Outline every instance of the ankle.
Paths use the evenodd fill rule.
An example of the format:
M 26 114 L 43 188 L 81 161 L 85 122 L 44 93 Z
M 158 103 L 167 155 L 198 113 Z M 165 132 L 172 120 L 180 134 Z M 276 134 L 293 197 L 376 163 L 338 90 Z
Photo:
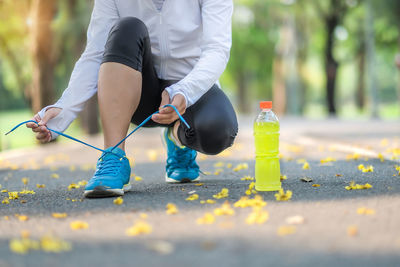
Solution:
M 180 121 L 178 121 L 180 120 L 176 121 L 174 125 L 170 129 L 171 135 L 176 142 L 176 146 L 177 145 L 182 148 L 185 147 L 180 141 L 178 135 L 178 130 L 180 125 Z

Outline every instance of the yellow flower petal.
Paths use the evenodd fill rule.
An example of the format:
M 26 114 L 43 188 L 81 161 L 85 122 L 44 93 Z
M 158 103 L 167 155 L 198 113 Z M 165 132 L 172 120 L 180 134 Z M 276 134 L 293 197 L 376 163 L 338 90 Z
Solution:
M 250 176 L 245 176 L 240 179 L 243 181 L 251 181 L 255 180 L 255 178 Z
M 15 215 L 18 219 L 20 221 L 26 221 L 30 218 L 29 217 L 25 215 L 15 214 Z
M 83 186 L 87 185 L 88 181 L 86 180 L 82 180 L 78 182 L 78 186 L 82 187 Z
M 9 198 L 10 199 L 18 199 L 19 197 L 19 196 L 18 192 L 8 192 Z
M 77 184 L 73 183 L 71 183 L 68 187 L 69 192 L 70 190 L 79 188 L 81 187 Z
M 146 151 L 148 152 L 146 152 L 149 159 L 149 160 L 154 161 L 156 161 L 158 157 L 158 152 L 155 150 L 150 150 L 152 149 L 148 150 Z
M 347 229 L 347 235 L 351 236 L 355 236 L 358 235 L 358 227 L 354 225 L 350 226 Z
M 32 190 L 27 190 L 23 189 L 25 190 L 20 191 L 19 194 L 34 194 L 36 193 Z
M 215 221 L 215 216 L 214 218 L 213 214 L 209 213 L 205 213 L 203 217 L 201 217 L 196 220 L 197 224 L 213 224 Z
M 113 200 L 113 202 L 115 205 L 119 205 L 123 204 L 123 198 L 121 197 L 117 197 L 117 198 Z
M 142 221 L 138 221 L 131 227 L 126 230 L 126 235 L 131 236 L 145 235 L 151 233 L 152 231 L 152 226 L 146 222 Z
M 357 213 L 361 215 L 373 215 L 375 214 L 375 210 L 373 209 L 369 209 L 365 207 L 361 207 L 357 209 Z
M 292 191 L 288 190 L 287 189 L 286 194 L 283 189 L 280 189 L 278 194 L 277 192 L 275 195 L 275 197 L 277 201 L 287 201 L 291 199 L 292 195 Z
M 45 184 L 36 184 L 36 187 L 39 188 L 45 188 L 46 187 Z
M 259 208 L 253 208 L 253 210 L 246 219 L 246 223 L 249 224 L 262 224 L 266 222 L 267 221 L 269 217 L 269 213 L 266 211 Z
M 55 173 L 53 173 L 52 175 L 51 173 L 51 178 L 58 179 L 60 177 L 59 174 Z
M 358 160 L 360 157 L 361 156 L 357 153 L 353 153 L 355 154 L 350 154 L 346 155 L 346 159 L 347 161 L 352 160 Z
M 73 230 L 87 229 L 89 226 L 90 225 L 86 222 L 82 221 L 74 221 L 70 223 L 70 228 Z
M 296 232 L 296 227 L 291 225 L 292 226 L 280 226 L 278 229 L 277 233 L 279 236 L 283 236 L 293 234 Z
M 222 204 L 220 208 L 218 208 L 214 209 L 214 214 L 218 216 L 225 215 L 231 216 L 234 215 L 235 212 L 231 207 L 228 201 L 227 201 L 223 204 Z
M 250 199 L 246 196 L 242 197 L 238 201 L 234 203 L 234 207 L 239 207 L 243 208 L 250 207 L 262 207 L 267 205 L 267 202 L 264 201 L 262 197 L 263 196 L 257 195 L 252 199 Z
M 25 254 L 31 250 L 36 250 L 40 248 L 40 245 L 38 241 L 32 240 L 27 238 L 24 238 L 20 239 L 14 239 L 10 240 L 9 247 L 12 252 L 19 254 Z
M 244 169 L 248 169 L 248 164 L 246 163 L 241 163 L 239 164 L 233 168 L 233 171 L 237 172 Z
M 225 163 L 221 161 L 220 161 L 214 164 L 215 169 L 216 168 L 220 168 L 225 166 Z
M 45 236 L 40 239 L 40 245 L 42 250 L 46 252 L 48 252 L 57 253 L 71 250 L 72 247 L 70 243 L 55 237 L 49 236 Z
M 350 182 L 349 186 L 346 186 L 345 189 L 348 190 L 358 190 L 369 189 L 373 187 L 371 184 L 367 183 L 363 185 L 361 184 L 357 184 L 353 181 L 351 182 Z
M 199 195 L 197 194 L 193 194 L 186 198 L 187 201 L 193 201 L 198 199 L 199 197 Z
M 67 213 L 52 213 L 52 217 L 57 218 L 63 218 L 67 217 Z
M 229 193 L 229 189 L 225 188 L 221 188 L 223 189 L 218 193 L 212 196 L 215 197 L 213 198 L 219 199 L 228 197 Z
M 135 176 L 135 181 L 142 181 L 143 179 L 143 178 L 139 176 Z
M 310 166 L 308 162 L 306 162 L 304 163 L 302 168 L 306 170 L 310 169 Z
M 29 181 L 29 178 L 25 177 L 24 177 L 21 179 L 24 185 L 27 185 Z
M 373 166 L 371 165 L 369 165 L 363 169 L 362 168 L 362 172 L 365 172 L 363 173 L 368 172 L 373 172 L 374 170 Z
M 166 212 L 168 215 L 177 214 L 179 210 L 178 209 L 176 205 L 172 203 L 168 203 L 166 206 Z
M 320 184 L 313 184 L 312 187 L 320 187 Z
M 331 162 L 335 162 L 336 160 L 337 159 L 330 157 L 326 157 L 328 158 L 321 159 L 320 162 L 322 164 Z

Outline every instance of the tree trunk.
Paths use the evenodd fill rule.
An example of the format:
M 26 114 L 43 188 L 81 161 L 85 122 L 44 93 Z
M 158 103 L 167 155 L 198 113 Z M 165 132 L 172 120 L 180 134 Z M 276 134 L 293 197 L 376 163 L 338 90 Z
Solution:
M 336 115 L 335 96 L 335 89 L 336 85 L 337 71 L 339 64 L 334 58 L 333 54 L 334 42 L 334 31 L 337 26 L 339 22 L 339 18 L 338 18 L 337 14 L 332 14 L 327 17 L 325 22 L 327 31 L 327 37 L 325 51 L 325 61 L 326 83 L 326 88 L 327 92 L 326 97 L 328 107 L 328 111 L 330 115 Z
M 400 36 L 398 42 L 399 47 L 398 47 L 399 52 L 396 56 L 396 63 L 398 71 L 398 76 L 397 95 L 399 103 L 400 103 Z M 399 33 L 400 31 L 400 26 L 399 28 Z
M 273 65 L 273 95 L 272 93 L 273 99 L 273 104 L 274 112 L 278 115 L 282 115 L 285 113 L 286 109 L 286 91 L 284 75 L 283 64 L 282 56 L 280 54 L 276 54 L 274 58 Z
M 379 117 L 378 110 L 379 106 L 378 83 L 376 72 L 376 57 L 375 52 L 376 54 L 375 43 L 375 33 L 373 27 L 374 24 L 373 9 L 371 0 L 366 0 L 366 14 L 364 22 L 365 32 L 366 50 L 367 72 L 367 77 L 370 95 L 371 105 L 371 111 L 372 109 L 371 115 L 374 119 Z
M 359 110 L 363 110 L 365 106 L 365 45 L 364 41 L 361 40 L 360 47 L 358 53 L 358 75 L 357 79 L 356 100 L 356 104 Z
M 42 107 L 53 103 L 54 99 L 54 86 L 53 81 L 54 77 L 54 62 L 52 54 L 53 46 L 53 36 L 51 27 L 51 23 L 55 14 L 56 8 L 56 1 L 52 0 L 33 0 L 31 4 L 32 32 L 32 61 L 33 67 L 32 96 L 32 109 L 34 113 L 38 112 Z

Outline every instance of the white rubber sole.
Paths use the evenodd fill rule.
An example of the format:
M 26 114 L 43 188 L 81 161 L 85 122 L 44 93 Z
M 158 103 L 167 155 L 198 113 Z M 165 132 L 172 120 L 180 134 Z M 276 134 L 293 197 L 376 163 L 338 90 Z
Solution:
M 183 178 L 182 180 L 176 180 L 168 177 L 166 172 L 165 177 L 165 181 L 168 183 L 184 183 L 197 182 L 201 180 L 200 176 L 199 176 L 195 179 L 191 180 L 187 178 Z
M 83 195 L 87 198 L 95 198 L 108 197 L 123 196 L 125 192 L 128 192 L 131 188 L 131 184 L 129 183 L 125 185 L 124 185 L 123 189 L 109 189 L 102 187 L 96 187 L 95 189 L 91 190 L 85 190 Z

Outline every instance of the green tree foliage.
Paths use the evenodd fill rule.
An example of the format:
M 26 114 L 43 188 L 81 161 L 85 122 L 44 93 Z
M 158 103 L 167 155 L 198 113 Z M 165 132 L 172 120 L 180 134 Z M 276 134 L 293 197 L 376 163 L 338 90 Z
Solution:
M 303 0 L 234 0 L 235 4 L 232 35 L 233 43 L 229 64 L 221 80 L 225 90 L 230 90 L 235 102 L 241 111 L 253 110 L 254 99 L 280 99 L 281 112 L 296 114 L 307 111 L 310 106 L 326 107 L 325 65 L 327 37 L 326 17 L 341 12 L 340 6 L 345 7 L 345 14 L 339 14 L 340 20 L 329 32 L 332 39 L 332 58 L 340 64 L 336 84 L 339 110 L 343 105 L 354 105 L 361 109 L 370 108 L 371 94 L 367 89 L 369 85 L 364 70 L 368 60 L 365 56 L 366 36 L 365 30 L 366 8 L 365 0 L 330 0 L 325 1 Z M 30 36 L 32 24 L 31 15 L 32 0 L 21 1 L 9 0 L 0 0 L 0 109 L 30 107 L 29 94 L 32 81 L 32 60 L 30 56 L 31 42 Z M 54 79 L 55 97 L 58 97 L 67 86 L 72 69 L 86 44 L 86 31 L 94 0 L 57 0 L 55 17 L 52 22 L 54 55 L 56 61 L 54 69 Z M 367 0 L 372 2 L 374 42 L 375 46 L 377 86 L 379 101 L 393 104 L 400 95 L 396 90 L 398 81 L 396 77 L 398 71 L 395 67 L 394 58 L 400 49 L 400 0 Z M 293 35 L 287 40 L 288 31 Z

